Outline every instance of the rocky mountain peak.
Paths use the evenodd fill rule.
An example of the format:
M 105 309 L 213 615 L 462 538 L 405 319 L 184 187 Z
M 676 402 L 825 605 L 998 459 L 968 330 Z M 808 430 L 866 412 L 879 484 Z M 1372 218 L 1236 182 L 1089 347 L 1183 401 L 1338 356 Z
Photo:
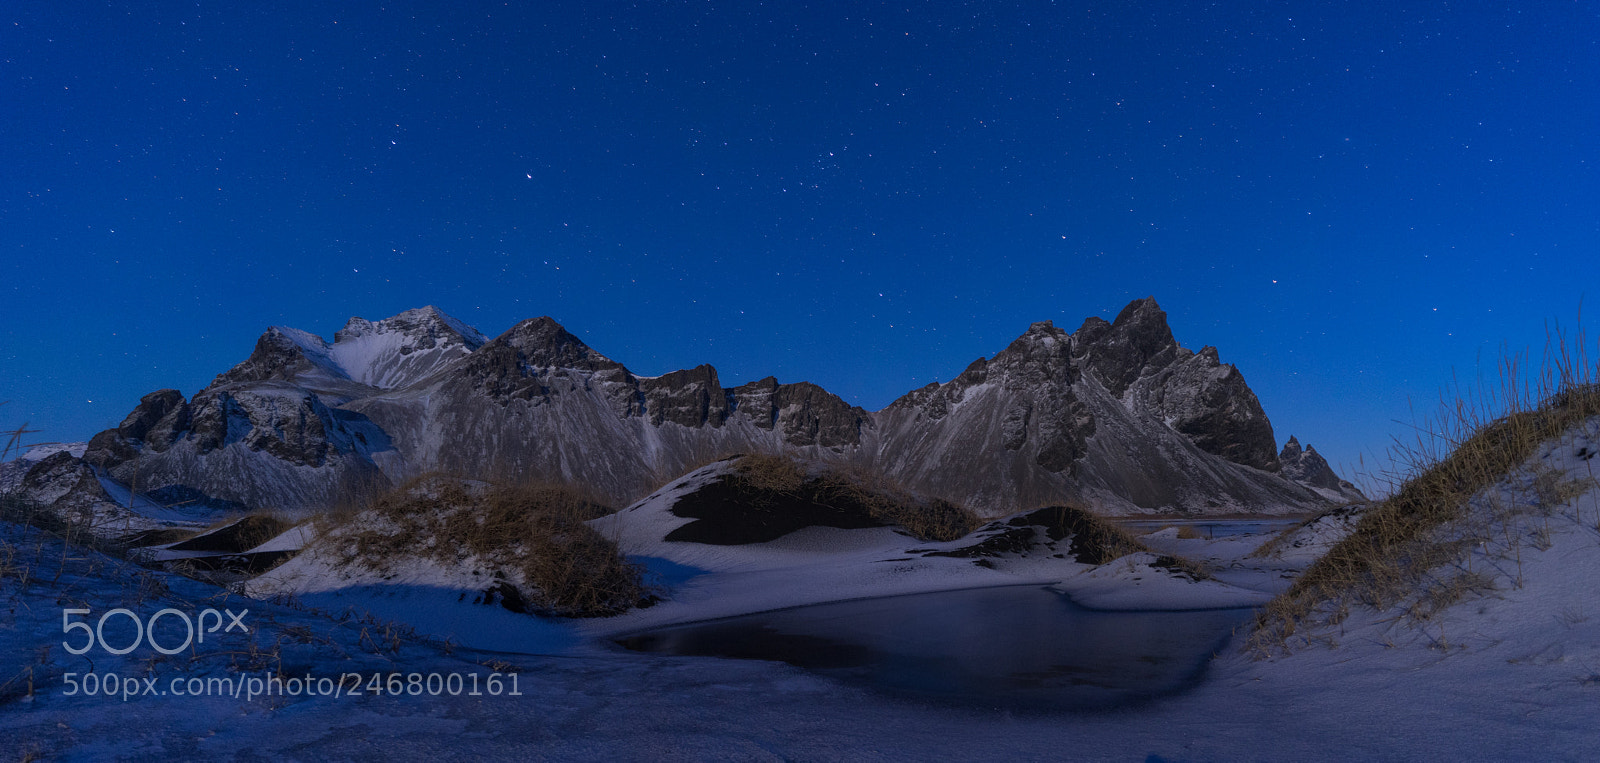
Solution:
M 640 380 L 640 390 L 645 399 L 645 409 L 653 425 L 669 422 L 692 428 L 708 425 L 720 427 L 728 417 L 730 401 L 729 396 L 722 387 L 715 368 L 707 363 L 691 369 L 674 371 L 658 377 Z
M 1353 484 L 1338 477 L 1326 460 L 1309 444 L 1303 448 L 1295 436 L 1291 436 L 1278 457 L 1285 477 L 1318 490 L 1326 496 L 1342 500 L 1354 501 L 1365 500 L 1365 496 Z
M 207 389 L 219 387 L 226 384 L 275 380 L 292 380 L 304 374 L 318 372 L 337 378 L 346 377 L 328 355 L 330 347 L 322 338 L 296 329 L 280 326 L 268 327 L 258 340 L 252 354 L 244 361 L 216 377 Z
M 190 424 L 191 413 L 187 402 L 178 390 L 164 389 L 144 395 L 139 403 L 117 428 L 103 431 L 93 436 L 82 460 L 96 466 L 107 468 L 137 456 L 141 449 L 148 448 L 157 452 L 166 451 Z
M 1089 346 L 1102 338 L 1110 331 L 1112 324 L 1097 316 L 1089 316 L 1084 321 L 1074 336 L 1085 347 Z
M 547 315 L 521 322 L 467 356 L 456 382 L 481 389 L 503 404 L 511 399 L 550 400 L 552 394 L 577 381 L 555 386 L 548 384 L 552 376 L 567 376 L 567 369 L 593 374 L 598 381 L 631 387 L 634 377 L 620 364 L 595 351 Z M 612 391 L 619 396 L 614 402 L 620 413 L 635 412 L 636 396 L 620 387 Z
M 985 364 L 983 369 L 985 378 L 1001 377 L 1009 384 L 1036 387 L 1043 384 L 1072 383 L 1078 378 L 1072 361 L 1073 339 L 1067 332 L 1054 326 L 1050 320 L 1031 324 L 1028 330 Z M 963 376 L 969 375 L 974 370 L 970 367 Z
M 812 383 L 806 382 L 780 384 L 775 377 L 770 376 L 732 389 L 736 414 L 748 420 L 758 428 L 781 432 L 784 442 L 795 447 L 819 446 L 838 449 L 860 444 L 863 430 L 872 426 L 871 414 Z
M 344 327 L 335 334 L 335 346 L 365 337 L 394 332 L 416 339 L 416 349 L 429 349 L 438 344 L 460 344 L 473 351 L 488 340 L 476 329 L 447 315 L 434 306 L 430 305 L 405 311 L 389 318 L 374 322 L 358 316 L 350 318 Z
M 405 386 L 435 373 L 482 346 L 487 340 L 475 329 L 450 317 L 431 305 L 374 322 L 360 317 L 352 317 L 337 334 L 328 355 L 348 378 L 366 385 L 387 389 Z
M 240 383 L 286 381 L 309 385 L 322 391 L 360 389 L 359 385 L 388 389 L 406 386 L 439 371 L 473 352 L 485 342 L 481 333 L 429 306 L 377 321 L 353 316 L 336 335 L 333 345 L 314 334 L 283 326 L 272 326 L 260 337 L 250 358 L 217 377 L 207 389 Z
M 1108 326 L 1103 320 L 1092 318 L 1086 321 L 1077 339 L 1084 344 L 1084 352 L 1088 357 L 1088 366 L 1093 369 L 1103 385 L 1114 395 L 1119 396 L 1149 368 L 1163 368 L 1177 358 L 1179 347 L 1168 325 L 1166 313 L 1160 308 L 1152 296 L 1128 304 Z
M 1272 427 L 1240 373 L 1209 346 L 1195 353 L 1178 346 L 1155 300 L 1131 302 L 1112 322 L 1091 317 L 1073 334 L 1048 321 L 1033 323 L 998 354 L 975 360 L 953 380 L 913 390 L 882 411 L 868 412 L 811 383 L 780 384 L 773 376 L 727 388 L 710 364 L 643 378 L 601 354 L 549 316 L 522 321 L 491 341 L 430 306 L 380 320 L 350 318 L 331 344 L 307 332 L 276 326 L 263 334 L 251 356 L 187 402 L 176 390 L 153 393 L 117 428 L 95 436 L 83 460 L 124 483 L 193 488 L 213 498 L 251 505 L 314 506 L 345 480 L 381 475 L 397 480 L 432 468 L 470 474 L 489 469 L 582 481 L 625 503 L 666 475 L 721 452 L 806 452 L 859 464 L 920 489 L 944 493 L 991 513 L 1066 499 L 1130 510 L 1218 511 L 1311 505 L 1313 489 L 1339 501 L 1349 485 L 1333 477 L 1321 457 L 1292 438 L 1282 457 L 1313 482 L 1292 483 L 1281 475 Z
M 594 350 L 548 315 L 520 322 L 489 344 L 502 343 L 513 349 L 531 366 L 540 367 L 575 368 L 586 370 L 600 370 L 619 366 L 615 362 Z

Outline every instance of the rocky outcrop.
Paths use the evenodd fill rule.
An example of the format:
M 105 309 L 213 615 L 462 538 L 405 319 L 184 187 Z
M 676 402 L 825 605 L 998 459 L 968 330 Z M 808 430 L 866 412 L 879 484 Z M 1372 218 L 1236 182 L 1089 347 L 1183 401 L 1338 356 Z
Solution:
M 1365 502 L 1367 498 L 1355 485 L 1339 477 L 1324 458 L 1309 444 L 1303 450 L 1296 436 L 1291 436 L 1278 457 L 1282 465 L 1283 476 L 1297 483 L 1310 487 L 1331 500 L 1349 503 Z
M 769 377 L 735 388 L 733 392 L 733 408 L 738 417 L 757 428 L 781 433 L 783 443 L 798 447 L 816 447 L 835 450 L 860 445 L 863 427 L 870 426 L 870 415 L 863 409 L 850 405 L 818 386 L 807 382 L 780 385 L 774 377 Z
M 32 465 L 25 474 L 13 497 L 60 524 L 61 528 L 74 533 L 83 532 L 98 538 L 116 538 L 156 527 L 157 523 L 119 504 L 106 490 L 90 465 L 62 450 Z
M 184 496 L 183 503 L 300 509 L 308 499 L 329 500 L 345 486 L 359 480 L 385 480 L 370 455 L 388 447 L 387 436 L 358 413 L 324 405 L 316 394 L 286 381 L 272 380 L 211 386 L 186 402 L 177 391 L 166 390 L 146 396 L 119 428 L 102 432 L 93 437 L 82 459 L 122 484 L 136 486 L 142 493 L 162 492 Z
M 1186 436 L 1199 448 L 1232 462 L 1268 471 L 1275 471 L 1280 468 L 1274 449 L 1275 439 L 1272 427 L 1257 398 L 1235 367 L 1221 363 L 1215 348 L 1207 346 L 1194 355 L 1180 349 L 1179 359 L 1153 373 L 1148 403 L 1161 413 L 1164 420 L 1172 429 Z
M 1166 315 L 1151 297 L 1129 303 L 1112 323 L 1107 325 L 1102 319 L 1089 318 L 1079 330 L 1077 346 L 1084 364 L 1091 369 L 1108 392 L 1119 397 L 1146 372 L 1164 368 L 1176 359 L 1180 349 L 1167 324 Z
M 652 424 L 657 426 L 669 422 L 691 428 L 723 426 L 734 403 L 733 397 L 721 387 L 716 370 L 711 365 L 702 365 L 692 369 L 675 371 L 656 378 L 641 379 L 639 386 L 643 401 L 643 409 Z
M 951 381 L 915 389 L 879 412 L 867 412 L 808 382 L 781 383 L 773 376 L 728 388 L 709 364 L 644 378 L 593 349 L 548 316 L 524 321 L 492 340 L 429 307 L 379 321 L 352 318 L 330 343 L 304 332 L 277 326 L 262 336 L 251 356 L 188 401 L 171 389 L 148 395 L 120 426 L 96 436 L 85 461 L 152 490 L 177 485 L 213 500 L 310 510 L 353 484 L 390 483 L 434 469 L 475 477 L 561 480 L 581 483 L 620 505 L 708 460 L 739 452 L 782 452 L 877 470 L 917 491 L 944 496 L 992 515 L 1070 501 L 1117 513 L 1149 511 L 1207 513 L 1305 510 L 1325 498 L 1282 476 L 1271 425 L 1240 372 L 1209 347 L 1193 353 L 1178 344 L 1153 298 L 1133 301 L 1112 322 L 1091 318 L 1072 334 L 1048 322 L 1036 323 L 997 355 L 976 360 Z
M 65 452 L 60 452 L 43 459 L 28 470 L 21 483 L 20 496 L 37 505 L 51 506 L 63 502 L 82 503 L 98 501 L 111 501 L 110 497 L 99 483 L 91 467 Z
M 1121 397 L 1133 388 L 1139 399 L 1135 403 L 1159 412 L 1167 426 L 1188 437 L 1198 448 L 1236 463 L 1270 471 L 1278 469 L 1273 431 L 1265 412 L 1237 369 L 1220 361 L 1216 348 L 1207 346 L 1197 354 L 1179 346 L 1168 327 L 1166 315 L 1151 297 L 1131 302 L 1110 325 L 1094 317 L 1085 322 L 1078 335 L 1079 359 L 1113 396 Z
M 100 432 L 92 438 L 83 457 L 85 462 L 106 469 L 135 457 L 146 447 L 156 452 L 166 451 L 190 425 L 190 408 L 179 391 L 171 389 L 164 389 L 144 396 L 136 407 L 117 428 Z

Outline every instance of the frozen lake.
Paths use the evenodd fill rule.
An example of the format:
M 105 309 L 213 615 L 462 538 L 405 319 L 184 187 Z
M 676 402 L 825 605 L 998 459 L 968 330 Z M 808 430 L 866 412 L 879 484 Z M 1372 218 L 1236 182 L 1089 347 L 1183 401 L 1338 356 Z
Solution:
M 1226 643 L 1233 629 L 1251 616 L 1250 608 L 1175 612 L 1101 612 L 1080 607 L 1058 592 L 1035 586 L 1013 586 L 890 597 L 815 605 L 646 631 L 617 639 L 626 648 L 647 652 L 781 661 L 895 696 L 944 704 L 1029 711 L 1086 711 L 1112 709 L 1183 691 L 1198 682 L 1212 654 Z
M 1120 519 L 1114 520 L 1117 525 L 1136 535 L 1147 533 L 1167 527 L 1191 528 L 1202 538 L 1211 539 L 1235 536 L 1264 534 L 1280 532 L 1301 522 L 1301 518 L 1272 518 L 1197 519 Z

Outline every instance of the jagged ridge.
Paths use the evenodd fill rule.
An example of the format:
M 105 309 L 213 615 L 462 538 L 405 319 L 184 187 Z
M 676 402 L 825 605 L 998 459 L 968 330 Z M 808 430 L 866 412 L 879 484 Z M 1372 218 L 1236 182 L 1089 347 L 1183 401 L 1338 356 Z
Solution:
M 492 340 L 431 307 L 374 322 L 353 317 L 331 342 L 282 326 L 267 330 L 250 356 L 188 401 L 172 389 L 147 395 L 120 427 L 97 435 L 84 459 L 115 477 L 152 488 L 179 484 L 219 499 L 257 506 L 310 510 L 362 481 L 393 480 L 436 469 L 477 476 L 556 479 L 583 482 L 620 506 L 712 457 L 738 452 L 784 452 L 876 469 L 916 490 L 949 498 L 991 515 L 1060 502 L 1083 502 L 1114 513 L 1169 511 L 1218 513 L 1308 509 L 1324 501 L 1301 482 L 1322 488 L 1328 474 L 1300 455 L 1286 473 L 1266 414 L 1236 368 L 1221 362 L 1214 347 L 1192 352 L 1177 344 L 1154 298 L 1130 303 L 1112 323 L 1091 317 L 1072 335 L 1048 322 L 1037 323 L 993 358 L 977 360 L 953 380 L 910 392 L 879 412 L 867 412 L 808 382 L 783 384 L 771 377 L 727 388 L 710 365 L 642 378 L 588 346 L 548 316 L 524 321 Z

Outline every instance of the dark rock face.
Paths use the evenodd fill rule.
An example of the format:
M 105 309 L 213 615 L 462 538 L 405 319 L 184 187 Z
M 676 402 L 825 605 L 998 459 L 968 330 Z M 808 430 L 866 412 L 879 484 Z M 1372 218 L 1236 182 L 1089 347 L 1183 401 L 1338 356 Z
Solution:
M 1299 486 L 1261 473 L 1278 469 L 1273 431 L 1260 403 L 1235 367 L 1221 363 L 1213 347 L 1194 353 L 1177 344 L 1158 305 L 1150 298 L 1129 303 L 1113 323 L 1091 317 L 1072 335 L 1048 322 L 1037 323 L 994 358 L 976 361 L 954 381 L 909 392 L 876 416 L 882 435 L 877 465 L 902 482 L 994 513 L 1052 502 L 1119 504 L 1126 510 L 1165 508 L 1184 511 L 1250 511 L 1249 506 L 1300 506 L 1317 500 Z M 1221 470 L 1206 462 L 1207 454 L 1247 469 Z
M 624 367 L 593 350 L 550 318 L 543 317 L 519 323 L 503 335 L 485 344 L 467 357 L 451 380 L 456 388 L 465 384 L 475 387 L 503 406 L 511 400 L 527 400 L 542 404 L 551 402 L 554 397 L 584 384 L 570 372 L 575 371 L 597 375 L 600 381 L 632 382 L 633 378 Z M 636 413 L 636 400 L 630 399 L 622 404 L 626 412 Z
M 1095 419 L 1086 407 L 1068 393 L 1052 399 L 1048 410 L 1041 414 L 1037 428 L 1040 445 L 1035 461 L 1041 468 L 1053 473 L 1059 473 L 1069 469 L 1087 454 L 1087 440 L 1094 433 Z
M 1265 412 L 1237 369 L 1221 363 L 1213 346 L 1194 354 L 1180 347 L 1171 333 L 1165 314 L 1151 297 L 1129 303 L 1111 324 L 1091 318 L 1078 333 L 1079 357 L 1112 396 L 1119 398 L 1136 386 L 1143 387 L 1143 403 L 1159 409 L 1172 428 L 1185 435 L 1200 449 L 1237 463 L 1269 471 L 1276 470 L 1275 439 Z
M 92 438 L 82 460 L 104 469 L 137 456 L 142 448 L 147 447 L 157 452 L 165 451 L 190 424 L 190 408 L 178 390 L 164 389 L 144 396 L 136 407 L 117 428 L 100 432 Z
M 1093 336 L 1080 339 L 1088 366 L 1094 371 L 1104 387 L 1114 396 L 1120 397 L 1146 370 L 1163 368 L 1174 360 L 1179 348 L 1168 326 L 1165 313 L 1157 305 L 1153 297 L 1131 302 L 1122 310 L 1113 323 L 1105 327 L 1098 324 L 1089 327 Z
M 308 509 L 352 480 L 396 481 L 431 469 L 490 479 L 507 476 L 581 482 L 619 506 L 702 462 L 731 453 L 781 452 L 875 469 L 916 491 L 946 497 L 992 515 L 1063 502 L 1096 505 L 1114 512 L 1169 510 L 1201 513 L 1304 509 L 1323 499 L 1281 476 L 1271 424 L 1237 368 L 1222 363 L 1213 347 L 1194 353 L 1178 345 L 1153 298 L 1129 303 L 1112 323 L 1092 317 L 1071 335 L 1047 321 L 1035 324 L 994 357 L 977 359 L 951 381 L 911 391 L 880 412 L 867 412 L 808 382 L 784 384 L 770 377 L 728 388 L 709 364 L 644 379 L 591 348 L 548 316 L 524 321 L 493 340 L 429 307 L 377 322 L 353 317 L 330 343 L 296 329 L 272 328 L 260 338 L 251 356 L 188 401 L 171 389 L 148 395 L 120 427 L 96 435 L 84 460 L 147 489 L 181 485 L 218 501 Z
M 209 453 L 237 441 L 254 451 L 263 451 L 290 464 L 321 466 L 331 449 L 336 453 L 339 447 L 329 442 L 329 427 L 333 425 L 334 414 L 312 393 L 280 383 L 258 389 L 234 386 L 202 392 L 189 404 L 173 389 L 147 395 L 119 428 L 99 433 L 91 441 L 83 460 L 90 464 L 112 470 L 146 452 L 162 453 L 184 438 L 192 441 L 199 454 Z M 261 389 L 271 389 L 280 394 L 262 394 Z
M 780 385 L 773 376 L 737 387 L 733 391 L 735 413 L 756 427 L 781 432 L 784 443 L 795 446 L 820 446 L 826 448 L 839 448 L 861 444 L 862 428 L 870 426 L 870 414 L 858 407 L 852 406 L 818 386 L 807 382 Z
M 387 436 L 356 412 L 326 407 L 316 394 L 285 381 L 242 382 L 207 389 L 185 404 L 177 393 L 149 395 L 121 427 L 96 434 L 84 455 L 83 462 L 103 469 L 110 477 L 152 496 L 181 496 L 185 505 L 300 508 L 304 496 L 328 496 L 354 474 L 379 475 L 370 453 L 388 448 Z M 143 425 L 164 409 L 164 415 L 146 430 Z M 143 429 L 145 438 L 133 437 Z
M 90 466 L 66 452 L 58 452 L 40 461 L 29 469 L 23 478 L 18 493 L 19 497 L 73 527 L 85 529 L 96 535 L 108 535 L 122 529 L 130 529 L 128 519 L 133 515 L 112 501 Z
M 1087 439 L 1094 433 L 1094 420 L 1075 393 L 1073 386 L 1080 381 L 1082 371 L 1072 362 L 1073 336 L 1047 322 L 1037 323 L 992 360 L 982 365 L 982 375 L 968 375 L 981 364 L 975 363 L 951 384 L 970 388 L 994 379 L 1015 398 L 1001 418 L 1003 448 L 1019 451 L 1030 437 L 1028 423 L 1034 423 L 1032 435 L 1037 443 L 1036 465 L 1051 473 L 1067 471 L 1087 453 Z
M 514 348 L 525 364 L 537 368 L 571 368 L 588 371 L 614 370 L 622 366 L 594 351 L 548 316 L 521 322 L 489 344 L 503 343 Z
M 640 388 L 651 423 L 658 426 L 669 421 L 685 427 L 696 428 L 704 426 L 720 427 L 728 417 L 730 405 L 729 395 L 721 388 L 715 368 L 709 365 L 702 365 L 693 369 L 676 371 L 655 378 L 640 380 Z
M 1275 471 L 1280 467 L 1274 451 L 1275 438 L 1270 422 L 1256 397 L 1235 367 L 1220 363 L 1215 347 L 1205 347 L 1200 352 L 1172 363 L 1154 373 L 1152 402 L 1175 430 L 1187 436 L 1203 450 L 1233 462 L 1268 471 Z
M 318 365 L 306 352 L 304 347 L 279 328 L 274 327 L 268 329 L 258 340 L 253 352 L 246 360 L 215 378 L 209 388 L 238 383 L 274 380 L 290 380 L 302 373 L 309 371 Z
M 38 512 L 34 517 L 52 530 L 86 534 L 94 538 L 122 541 L 141 536 L 158 527 L 159 523 L 123 506 L 109 494 L 92 467 L 65 450 L 53 454 L 29 466 L 18 483 L 13 497 L 20 499 Z
M 91 468 L 67 452 L 58 452 L 40 461 L 28 470 L 21 483 L 21 494 L 28 500 L 39 505 L 53 505 L 65 499 L 82 498 L 93 500 L 109 501 L 110 497 L 99 483 Z
M 173 427 L 183 428 L 175 422 L 182 418 L 186 402 L 182 394 L 172 389 L 165 389 L 144 396 L 134 411 L 129 414 L 117 429 L 120 435 L 130 439 L 143 440 L 153 430 L 160 428 L 170 432 Z M 175 414 L 180 414 L 176 419 L 171 417 Z

